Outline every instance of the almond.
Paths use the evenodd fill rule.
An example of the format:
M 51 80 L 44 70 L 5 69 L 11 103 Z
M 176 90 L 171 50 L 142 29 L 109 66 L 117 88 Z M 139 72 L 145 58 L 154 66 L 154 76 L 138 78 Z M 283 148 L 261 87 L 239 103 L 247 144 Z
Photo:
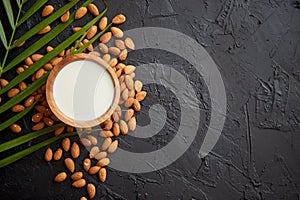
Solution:
M 95 166 L 91 167 L 88 171 L 88 172 L 90 175 L 94 175 L 94 174 L 98 173 L 101 167 L 99 166 Z
M 43 113 L 36 113 L 36 114 L 32 116 L 32 122 L 36 123 L 40 122 L 43 118 Z
M 89 12 L 93 15 L 96 16 L 100 15 L 99 14 L 99 11 L 96 5 L 94 4 L 89 4 L 88 7 Z
M 0 83 L 2 87 L 5 87 L 9 82 L 5 79 L 0 79 Z
M 143 91 L 139 92 L 136 94 L 136 99 L 139 101 L 143 101 L 147 94 L 147 92 Z
M 112 127 L 113 123 L 111 119 L 109 119 L 105 121 L 104 124 L 104 129 L 106 130 L 110 130 Z
M 125 112 L 124 119 L 125 121 L 129 121 L 132 117 L 134 114 L 134 110 L 133 109 L 129 109 Z
M 107 173 L 106 170 L 106 168 L 101 168 L 98 175 L 99 175 L 99 178 L 101 182 L 105 182 Z
M 109 54 L 105 54 L 103 57 L 103 61 L 104 59 L 108 64 L 110 62 L 110 58 L 111 58 Z
M 60 122 L 60 120 L 54 115 L 52 115 L 51 118 L 53 121 Z
M 122 93 L 121 96 L 124 100 L 127 100 L 129 96 L 129 90 L 126 88 L 125 88 Z
M 126 85 L 129 90 L 133 90 L 134 88 L 134 83 L 132 78 L 128 75 L 125 76 L 125 81 Z
M 69 20 L 70 15 L 70 11 L 69 10 L 65 12 L 61 17 L 61 22 L 65 23 L 66 22 Z
M 70 146 L 70 139 L 68 138 L 64 138 L 62 141 L 62 146 L 63 150 L 67 152 L 68 150 L 69 152 Z
M 113 132 L 114 136 L 119 136 L 120 132 L 119 124 L 118 123 L 114 123 L 113 128 Z
M 143 85 L 141 81 L 137 80 L 136 79 L 134 86 L 136 92 L 141 92 Z
M 138 112 L 139 110 L 140 112 L 141 106 L 138 100 L 134 99 L 133 105 L 133 109 Z
M 36 62 L 42 58 L 44 56 L 41 54 L 33 54 L 31 57 L 31 59 L 35 62 Z
M 95 197 L 96 191 L 96 187 L 91 183 L 90 182 L 87 186 L 87 192 L 90 199 L 93 199 Z
M 105 54 L 108 53 L 108 48 L 105 44 L 101 43 L 99 43 L 98 47 L 99 45 L 99 50 L 103 53 Z
M 108 23 L 108 18 L 106 17 L 102 17 L 98 25 L 98 26 L 100 30 L 104 30 L 106 27 Z
M 11 89 L 7 92 L 8 97 L 11 98 L 17 95 L 20 91 L 19 89 L 15 88 Z
M 125 39 L 125 43 L 126 47 L 132 50 L 135 50 L 135 45 L 132 39 L 128 37 Z
M 121 50 L 124 50 L 126 47 L 124 41 L 120 40 L 115 40 L 115 46 Z
M 18 46 L 17 44 L 17 47 L 22 47 L 25 43 L 27 41 L 25 41 L 21 42 Z M 17 41 L 16 39 L 15 43 Z
M 100 160 L 106 157 L 107 157 L 107 153 L 103 151 L 104 152 L 99 152 L 99 153 L 95 155 L 95 159 Z
M 26 83 L 24 83 L 23 81 L 19 83 L 19 87 L 21 91 L 25 90 L 27 87 Z
M 65 128 L 64 126 L 62 127 L 61 127 L 55 130 L 54 132 L 55 136 L 58 136 L 62 134 Z M 51 115 L 51 117 L 52 117 L 52 116 Z
M 73 27 L 72 30 L 75 34 L 77 32 L 82 28 L 80 27 Z
M 11 124 L 9 128 L 11 128 L 9 129 L 15 133 L 19 133 L 23 130 L 22 129 L 18 124 L 14 123 L 12 124 Z
M 67 126 L 66 131 L 69 133 L 74 131 L 74 127 L 70 126 Z
M 24 61 L 26 65 L 31 66 L 33 63 L 32 59 L 29 57 L 27 57 Z
M 91 141 L 89 139 L 85 138 L 82 138 L 81 137 L 80 142 L 83 146 L 91 146 Z
M 92 145 L 97 145 L 98 142 L 96 137 L 92 136 L 93 135 L 88 135 L 87 138 L 91 141 Z
M 133 117 L 128 121 L 128 128 L 130 131 L 134 131 L 136 128 L 136 119 L 137 118 Z
M 17 67 L 19 68 L 15 71 L 19 74 L 22 74 L 20 73 L 24 72 L 24 68 L 22 67 Z
M 123 135 L 128 133 L 128 127 L 125 121 L 123 120 L 121 120 L 119 125 L 120 127 L 120 131 L 122 135 L 123 133 Z
M 115 56 L 118 56 L 120 53 L 121 52 L 119 48 L 115 47 L 109 47 L 109 53 Z
M 115 24 L 121 24 L 125 22 L 126 21 L 126 17 L 122 14 L 118 14 L 120 15 L 116 15 L 112 20 L 112 23 Z
M 54 161 L 55 159 L 56 161 L 61 159 L 62 155 L 63 152 L 61 148 L 58 148 L 55 152 L 53 157 Z
M 115 112 L 117 112 L 120 117 L 122 115 L 122 111 L 120 106 L 118 105 L 115 110 Z
M 30 97 L 26 99 L 25 104 L 24 102 L 25 107 L 28 107 L 32 105 L 35 99 L 34 96 L 30 96 Z
M 40 130 L 44 128 L 45 124 L 44 122 L 40 122 L 38 123 L 32 127 L 32 130 L 36 131 Z
M 45 17 L 53 13 L 54 9 L 55 8 L 51 5 L 47 5 L 47 7 L 46 5 L 42 12 L 42 17 Z
M 33 108 L 35 108 L 36 111 L 37 109 L 37 111 L 42 113 L 45 112 L 46 108 L 46 107 L 41 105 L 37 105 Z
M 112 33 L 110 32 L 108 32 L 104 34 L 100 37 L 100 41 L 101 43 L 105 43 L 109 42 L 112 36 Z
M 126 59 L 128 55 L 128 53 L 127 49 L 125 49 L 120 53 L 119 58 L 121 61 L 127 60 Z
M 75 14 L 75 19 L 80 19 L 84 16 L 85 16 L 87 12 L 87 8 L 86 7 L 82 7 L 78 9 Z
M 101 130 L 100 133 L 101 138 L 102 137 L 106 137 L 104 138 L 109 137 L 113 137 L 113 133 L 111 131 L 107 130 Z
M 89 158 L 85 158 L 83 162 L 83 167 L 85 171 L 89 171 L 91 164 L 91 160 Z
M 74 158 L 78 158 L 80 154 L 80 149 L 77 143 L 75 142 L 74 142 L 71 147 L 71 156 Z
M 41 34 L 39 35 L 43 34 L 48 33 L 51 29 L 50 25 L 47 26 L 38 32 L 38 34 Z
M 112 116 L 112 118 L 114 122 L 118 122 L 119 121 L 119 117 L 118 113 L 114 112 Z
M 69 171 L 73 173 L 75 169 L 75 165 L 73 160 L 70 158 L 66 158 L 64 161 L 65 165 Z
M 122 30 L 116 27 L 112 27 L 111 30 L 112 34 L 116 37 L 118 38 L 122 38 L 124 34 Z
M 62 173 L 57 174 L 54 179 L 55 182 L 63 182 L 65 179 L 66 181 L 67 175 L 65 172 L 60 172 Z
M 25 108 L 23 105 L 16 105 L 12 107 L 11 111 L 17 113 L 22 111 L 26 109 Z
M 91 159 L 95 157 L 95 155 L 99 153 L 100 150 L 99 149 L 97 146 L 94 146 L 90 151 L 89 157 L 91 158 Z
M 127 107 L 131 107 L 133 104 L 135 99 L 133 98 L 129 98 L 126 102 L 125 100 L 124 106 Z
M 118 140 L 115 140 L 115 142 L 114 140 L 108 148 L 107 151 L 109 153 L 114 153 L 116 150 L 118 146 Z
M 53 120 L 47 117 L 44 117 L 43 119 L 44 123 L 48 126 L 53 126 L 54 123 Z
M 86 183 L 85 179 L 80 179 L 72 183 L 72 186 L 76 188 L 81 188 L 85 186 L 86 184 Z
M 74 181 L 81 179 L 82 179 L 83 175 L 83 172 L 79 172 L 81 171 L 77 172 L 76 172 L 72 174 L 70 178 Z
M 114 58 L 110 60 L 109 65 L 113 68 L 117 65 L 118 61 L 117 58 Z
M 94 36 L 97 32 L 97 26 L 93 25 L 92 28 L 91 26 L 87 33 L 87 39 L 90 39 L 94 37 Z
M 45 153 L 44 157 L 45 161 L 49 162 L 50 161 L 52 160 L 53 154 L 52 149 L 49 147 L 48 147 Z
M 104 150 L 108 149 L 108 148 L 112 142 L 112 140 L 109 136 L 108 138 L 106 138 L 103 142 L 101 146 L 101 149 Z
M 97 166 L 103 167 L 108 165 L 110 162 L 109 158 L 103 158 L 97 162 Z
M 47 46 L 46 49 L 47 52 L 49 52 L 53 50 L 53 47 L 49 46 Z
M 80 200 L 89 200 L 85 197 L 81 197 Z
M 124 69 L 124 73 L 126 74 L 130 74 L 134 72 L 136 68 L 135 66 L 131 65 L 127 65 Z

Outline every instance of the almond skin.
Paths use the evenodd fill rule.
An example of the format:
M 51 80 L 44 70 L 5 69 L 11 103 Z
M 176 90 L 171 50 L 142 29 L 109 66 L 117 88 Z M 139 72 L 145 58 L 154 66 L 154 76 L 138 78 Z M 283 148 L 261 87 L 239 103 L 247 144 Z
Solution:
M 27 87 L 26 83 L 22 81 L 22 82 L 19 83 L 19 87 L 21 91 L 22 91 L 27 88 Z
M 26 109 L 25 108 L 23 105 L 16 105 L 14 106 L 13 106 L 11 110 L 13 110 L 11 111 L 17 113 L 22 111 Z
M 112 36 L 112 33 L 110 32 L 108 32 L 104 34 L 100 37 L 100 41 L 101 43 L 105 43 L 109 42 Z
M 109 137 L 105 139 L 102 144 L 101 149 L 104 150 L 108 149 L 108 148 L 111 144 L 112 143 L 112 139 Z
M 120 53 L 119 58 L 121 61 L 127 60 L 126 59 L 128 55 L 128 53 L 127 49 L 125 49 Z
M 136 128 L 136 119 L 137 118 L 133 117 L 128 121 L 128 128 L 130 131 L 134 131 Z
M 36 113 L 36 114 L 32 116 L 32 122 L 36 123 L 40 122 L 43 118 L 43 113 Z
M 73 27 L 72 30 L 75 34 L 77 32 L 82 28 L 80 27 Z
M 125 74 L 130 74 L 134 72 L 136 68 L 135 66 L 131 65 L 127 65 L 123 70 Z
M 74 158 L 78 158 L 80 154 L 80 149 L 77 143 L 75 141 L 72 145 L 71 150 L 71 156 Z
M 118 38 L 122 38 L 124 34 L 122 30 L 116 27 L 112 27 L 111 30 L 112 34 L 116 37 Z
M 139 101 L 143 101 L 147 94 L 147 92 L 145 91 L 140 91 L 142 92 L 138 92 L 136 95 L 136 99 Z
M 91 160 L 89 158 L 85 158 L 83 162 L 83 167 L 85 171 L 89 171 L 91 164 Z
M 22 129 L 18 124 L 14 123 L 12 124 L 11 124 L 9 128 L 11 128 L 9 129 L 15 133 L 19 133 L 23 130 Z
M 120 15 L 116 15 L 112 20 L 112 23 L 114 24 L 118 24 L 116 25 L 124 23 L 126 21 L 126 17 L 122 14 L 118 14 Z
M 63 133 L 63 132 L 65 128 L 64 126 L 60 128 L 58 128 L 58 129 L 54 131 L 55 136 L 58 136 Z
M 120 131 L 122 135 L 123 133 L 123 135 L 128 133 L 128 127 L 125 121 L 123 120 L 121 120 L 120 123 Z
M 31 57 L 34 62 L 36 62 L 42 58 L 44 56 L 41 54 L 33 54 Z
M 91 141 L 92 145 L 97 145 L 98 142 L 97 138 L 91 135 L 88 135 L 87 138 Z
M 96 5 L 94 4 L 89 4 L 88 7 L 89 12 L 93 15 L 96 16 L 100 15 L 99 14 L 99 11 Z
M 64 161 L 65 165 L 69 171 L 73 173 L 75 169 L 75 165 L 73 160 L 70 158 L 66 158 Z
M 66 181 L 67 175 L 65 172 L 60 172 L 62 173 L 57 174 L 54 179 L 54 181 L 60 183 L 58 182 L 63 182 L 65 179 Z
M 49 162 L 50 161 L 52 160 L 53 154 L 52 149 L 49 147 L 48 147 L 45 153 L 44 157 L 45 161 Z
M 135 99 L 133 98 L 129 98 L 124 104 L 125 107 L 131 107 L 133 104 Z
M 76 188 L 81 188 L 85 186 L 86 184 L 86 183 L 85 179 L 80 179 L 72 183 L 72 186 Z
M 34 100 L 34 96 L 30 96 L 30 97 L 26 99 L 25 104 L 24 102 L 25 107 L 28 107 L 32 105 L 35 99 Z
M 96 187 L 91 183 L 90 182 L 87 186 L 87 192 L 90 199 L 93 199 L 95 197 L 96 191 Z
M 53 126 L 54 123 L 53 120 L 47 117 L 44 117 L 43 119 L 44 123 L 48 126 Z
M 100 160 L 99 160 L 97 164 L 97 166 L 103 167 L 108 165 L 110 162 L 109 158 L 104 158 Z
M 43 10 L 42 13 L 42 17 L 45 17 L 53 13 L 54 9 L 55 8 L 51 5 L 47 5 Z
M 94 175 L 94 174 L 98 173 L 101 167 L 99 166 L 94 166 L 90 168 L 88 172 L 90 175 Z
M 64 151 L 68 152 L 66 151 L 69 151 L 70 147 L 70 139 L 68 138 L 64 138 L 62 141 L 62 149 L 63 147 Z
M 64 13 L 61 17 L 61 22 L 65 23 L 66 22 L 69 20 L 70 15 L 70 11 L 68 9 L 68 11 Z
M 94 25 L 88 30 L 87 35 L 87 39 L 90 39 L 94 37 L 94 36 L 97 32 L 97 26 Z
M 115 40 L 115 46 L 121 50 L 124 50 L 126 47 L 124 41 L 120 40 Z
M 98 47 L 99 45 L 99 50 L 103 53 L 105 54 L 108 53 L 108 48 L 105 44 L 101 43 L 99 43 Z
M 138 92 L 136 93 L 141 92 L 143 85 L 141 81 L 137 80 L 136 80 L 134 85 L 135 91 Z
M 106 168 L 101 168 L 98 175 L 99 175 L 99 178 L 101 182 L 105 182 L 107 173 L 106 170 Z
M 76 172 L 72 174 L 70 178 L 74 181 L 81 179 L 82 179 L 83 175 L 83 172 Z
M 27 57 L 24 62 L 26 62 L 24 63 L 28 66 L 31 66 L 33 63 L 32 59 L 29 57 Z
M 50 25 L 47 26 L 38 32 L 38 34 L 42 35 L 43 34 L 48 33 L 51 29 Z
M 56 160 L 56 161 L 61 159 L 62 155 L 63 152 L 61 148 L 58 148 L 55 152 L 53 156 L 53 159 Z
M 40 68 L 36 73 L 35 76 L 36 80 L 40 78 L 44 75 L 45 71 L 44 68 Z
M 133 105 L 133 109 L 137 112 L 140 111 L 141 107 L 141 106 L 138 100 L 134 99 Z
M 133 80 L 130 76 L 126 75 L 125 77 L 125 81 L 126 85 L 129 90 L 133 90 L 134 88 L 134 84 Z
M 132 50 L 135 50 L 135 45 L 132 39 L 128 37 L 125 39 L 125 43 L 126 47 Z
M 108 18 L 106 17 L 102 17 L 98 25 L 98 26 L 100 30 L 104 30 L 106 27 L 108 23 Z
M 80 142 L 83 146 L 91 146 L 91 141 L 89 139 L 85 138 L 82 138 L 81 137 Z
M 124 119 L 125 121 L 129 121 L 132 117 L 134 114 L 134 110 L 133 109 L 129 109 L 125 112 Z
M 114 123 L 113 128 L 113 132 L 114 136 L 117 136 L 115 137 L 119 136 L 120 132 L 120 128 L 118 123 Z
M 20 91 L 20 90 L 16 88 L 12 88 L 14 89 L 10 89 L 7 93 L 7 95 L 10 99 L 11 98 L 17 95 Z
M 9 83 L 6 79 L 0 79 L 0 84 L 3 88 L 4 87 Z
M 95 159 L 98 160 L 100 160 L 106 157 L 107 157 L 107 153 L 103 151 L 104 152 L 99 152 L 99 153 L 95 155 Z
M 75 19 L 80 19 L 86 15 L 87 11 L 88 11 L 86 7 L 82 7 L 78 9 L 75 14 Z
M 100 132 L 100 136 L 102 137 L 106 137 L 104 138 L 108 137 L 112 137 L 113 135 L 113 133 L 111 131 L 107 130 L 101 130 Z
M 108 148 L 107 151 L 109 153 L 113 153 L 117 150 L 118 144 L 118 140 L 115 140 L 115 142 L 114 140 Z
M 90 154 L 89 155 L 91 159 L 95 157 L 95 155 L 97 155 L 98 154 L 100 150 L 99 151 L 99 147 L 95 146 L 90 150 Z
M 40 130 L 44 128 L 45 124 L 44 122 L 40 122 L 38 123 L 32 127 L 32 130 L 36 131 Z

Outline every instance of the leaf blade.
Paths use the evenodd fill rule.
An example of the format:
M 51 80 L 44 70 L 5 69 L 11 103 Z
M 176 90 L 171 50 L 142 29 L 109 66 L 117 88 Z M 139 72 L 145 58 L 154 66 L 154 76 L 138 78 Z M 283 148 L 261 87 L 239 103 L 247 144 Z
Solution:
M 16 28 L 15 27 L 14 18 L 13 11 L 12 9 L 10 0 L 6 0 L 2 1 L 7 15 L 12 29 Z
M 2 23 L 1 19 L 0 21 L 0 37 L 2 42 L 5 47 L 6 49 L 7 47 L 7 41 L 4 29 Z

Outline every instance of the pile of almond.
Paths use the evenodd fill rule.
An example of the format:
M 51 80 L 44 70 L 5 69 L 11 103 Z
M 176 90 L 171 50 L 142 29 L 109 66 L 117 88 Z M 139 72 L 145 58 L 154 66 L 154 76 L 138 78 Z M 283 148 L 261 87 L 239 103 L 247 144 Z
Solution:
M 127 57 L 129 50 L 134 50 L 135 46 L 133 40 L 128 37 L 124 37 L 123 31 L 117 27 L 111 27 L 109 31 L 103 34 L 100 38 L 100 42 L 97 46 L 89 45 L 85 52 L 102 58 L 110 65 L 115 72 L 119 80 L 121 95 L 119 104 L 110 118 L 100 125 L 102 130 L 96 134 L 87 134 L 78 141 L 71 143 L 70 137 L 62 140 L 60 149 L 52 150 L 49 146 L 44 155 L 44 159 L 48 162 L 61 160 L 64 153 L 69 157 L 64 159 L 65 169 L 58 173 L 54 178 L 54 182 L 62 182 L 69 177 L 73 181 L 72 186 L 76 188 L 81 188 L 86 187 L 87 193 L 90 199 L 94 198 L 96 194 L 96 188 L 94 184 L 86 182 L 83 171 L 87 172 L 90 175 L 97 175 L 100 182 L 105 182 L 107 175 L 106 166 L 110 164 L 109 154 L 113 153 L 117 150 L 118 144 L 117 136 L 121 135 L 125 135 L 136 129 L 136 118 L 133 113 L 141 111 L 141 106 L 140 102 L 143 101 L 147 94 L 143 89 L 143 85 L 141 81 L 135 79 L 135 66 L 122 63 Z M 38 101 L 34 108 L 36 112 L 32 117 L 32 121 L 34 124 L 31 128 L 36 131 L 42 129 L 47 126 L 49 127 L 61 122 L 52 112 L 48 105 L 45 94 L 45 84 L 22 103 L 17 105 L 12 108 L 12 112 L 20 112 L 37 101 Z M 76 41 L 73 47 L 71 47 L 61 52 L 54 58 L 40 69 L 31 77 L 31 81 L 33 82 L 39 79 L 46 73 L 51 70 L 72 51 L 75 47 L 80 48 L 96 35 L 98 31 L 104 30 L 108 25 L 108 17 L 102 17 L 98 24 L 91 27 L 86 34 L 86 38 L 82 41 Z M 95 16 L 99 15 L 99 10 L 95 4 L 91 4 L 87 7 L 82 7 L 76 12 L 75 19 L 80 19 L 85 16 L 88 12 Z M 24 64 L 15 71 L 19 74 L 26 70 L 35 62 L 42 58 L 43 54 L 35 54 L 25 59 Z M 8 91 L 7 96 L 12 98 L 27 87 L 26 82 L 21 82 L 18 88 L 14 88 Z M 54 131 L 56 137 L 64 132 L 73 132 L 76 128 L 66 125 Z M 124 15 L 120 14 L 112 18 L 112 24 L 117 25 L 124 23 L 126 19 Z M 82 161 L 78 160 L 82 147 L 89 148 L 89 156 Z M 53 6 L 47 5 L 42 12 L 43 17 L 49 16 L 54 10 Z M 13 132 L 18 133 L 22 131 L 21 126 L 15 123 L 9 127 Z M 66 22 L 69 18 L 71 12 L 67 11 L 61 18 L 62 23 Z M 44 34 L 50 31 L 52 27 L 48 26 L 39 32 L 39 34 Z M 82 162 L 82 169 L 76 169 L 74 162 Z M 9 82 L 4 79 L 0 79 L 1 86 L 3 87 Z M 77 32 L 82 27 L 74 27 L 72 32 Z M 47 52 L 54 50 L 50 45 L 46 49 Z M 93 160 L 96 160 L 96 164 L 92 165 Z M 86 197 L 81 197 L 81 199 L 86 199 Z

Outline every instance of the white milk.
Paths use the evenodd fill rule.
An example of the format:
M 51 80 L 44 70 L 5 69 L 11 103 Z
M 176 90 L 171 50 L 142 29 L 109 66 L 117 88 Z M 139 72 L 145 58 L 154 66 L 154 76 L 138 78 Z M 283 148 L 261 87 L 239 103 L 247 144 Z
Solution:
M 84 121 L 93 120 L 99 117 L 105 113 L 109 108 L 113 102 L 114 94 L 114 86 L 113 81 L 109 73 L 100 65 L 94 62 L 85 60 L 75 61 L 65 66 L 58 74 L 54 81 L 53 88 L 53 96 L 56 103 L 61 112 L 72 119 L 80 121 Z

